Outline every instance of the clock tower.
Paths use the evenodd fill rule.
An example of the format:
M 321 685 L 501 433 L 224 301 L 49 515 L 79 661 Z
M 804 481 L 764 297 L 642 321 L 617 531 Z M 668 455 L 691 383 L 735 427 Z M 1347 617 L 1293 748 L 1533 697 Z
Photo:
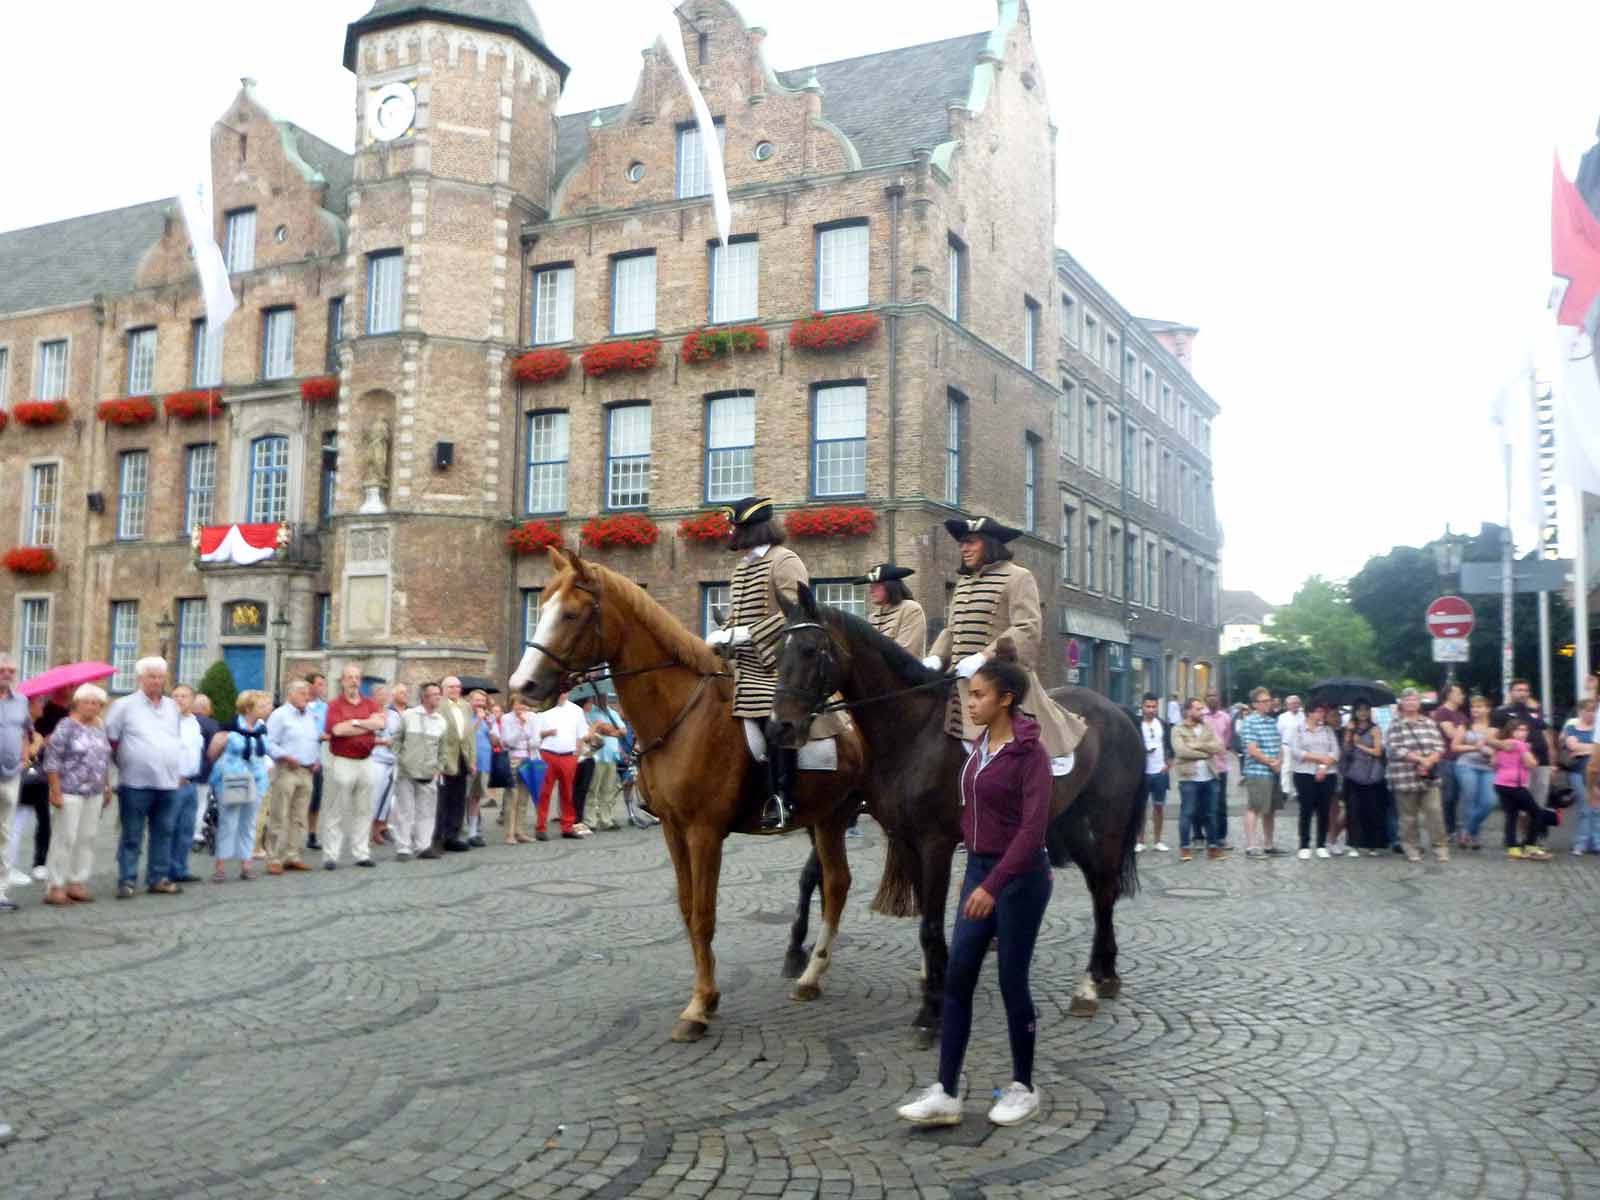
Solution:
M 503 520 L 513 512 L 516 412 L 507 359 L 518 342 L 522 225 L 547 218 L 553 184 L 557 105 L 569 68 L 550 50 L 528 0 L 380 0 L 348 29 L 343 61 L 357 79 L 356 137 L 339 361 L 338 465 L 333 536 L 327 550 L 332 596 L 331 651 L 366 662 L 369 674 L 397 677 L 408 659 L 436 660 L 427 673 L 506 674 L 509 575 Z

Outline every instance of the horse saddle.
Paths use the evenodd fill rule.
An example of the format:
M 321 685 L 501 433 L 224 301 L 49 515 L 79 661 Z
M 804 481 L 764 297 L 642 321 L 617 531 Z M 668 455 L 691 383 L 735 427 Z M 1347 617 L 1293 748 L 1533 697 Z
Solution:
M 834 772 L 838 770 L 838 759 L 836 739 L 832 737 L 809 740 L 798 749 L 797 768 L 802 771 Z M 748 747 L 756 763 L 766 763 L 767 749 L 765 737 L 758 723 L 746 718 L 742 723 Z

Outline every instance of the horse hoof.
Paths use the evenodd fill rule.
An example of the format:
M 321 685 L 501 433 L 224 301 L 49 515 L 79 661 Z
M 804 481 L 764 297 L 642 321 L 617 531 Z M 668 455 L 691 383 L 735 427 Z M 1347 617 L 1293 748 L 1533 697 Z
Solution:
M 715 992 L 708 997 L 705 1003 L 705 1011 L 708 1016 L 715 1015 L 719 1008 L 720 1004 L 720 992 Z
M 919 1026 L 914 1028 L 913 1035 L 913 1046 L 919 1050 L 929 1050 L 938 1043 L 940 1036 L 940 1030 L 932 1027 Z
M 803 1002 L 811 1002 L 820 998 L 823 992 L 818 984 L 803 984 L 796 985 L 791 994 L 792 999 Z
M 679 1020 L 671 1036 L 671 1040 L 676 1043 L 692 1043 L 701 1040 L 709 1029 L 705 1022 L 689 1020 Z
M 1120 998 L 1121 988 L 1121 980 L 1117 978 L 1096 980 L 1095 986 L 1101 1000 L 1115 1000 Z
M 1086 1018 L 1094 1016 L 1098 1009 L 1098 1000 L 1075 995 L 1070 1002 L 1069 1015 Z
M 799 948 L 791 948 L 785 955 L 782 970 L 782 977 L 788 979 L 798 979 L 803 972 L 807 964 L 807 954 Z

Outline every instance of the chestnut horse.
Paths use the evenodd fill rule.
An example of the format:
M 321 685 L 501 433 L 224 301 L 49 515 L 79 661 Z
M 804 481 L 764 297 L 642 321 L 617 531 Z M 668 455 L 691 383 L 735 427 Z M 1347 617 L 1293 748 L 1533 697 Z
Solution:
M 927 1042 L 939 1029 L 948 952 L 944 924 L 953 852 L 960 839 L 959 777 L 968 749 L 944 730 L 949 692 L 940 677 L 861 619 L 816 602 L 809 588 L 801 585 L 798 606 L 784 605 L 789 622 L 780 656 L 774 712 L 774 740 L 803 737 L 806 726 L 836 692 L 842 694 L 871 749 L 870 811 L 886 832 L 887 856 L 874 910 L 892 916 L 921 915 L 924 999 L 914 1025 Z M 1078 864 L 1092 899 L 1095 931 L 1087 972 L 1072 996 L 1071 1013 L 1092 1016 L 1100 999 L 1115 999 L 1120 992 L 1113 914 L 1115 902 L 1138 888 L 1134 852 L 1144 812 L 1142 737 L 1129 715 L 1105 697 L 1086 689 L 1069 687 L 1050 693 L 1088 723 L 1069 774 L 1055 778 L 1046 843 L 1052 865 Z M 791 935 L 791 954 L 805 932 L 810 864 L 801 881 L 801 908 Z
M 756 833 L 769 773 L 751 758 L 740 719 L 732 717 L 732 678 L 719 657 L 633 582 L 610 569 L 552 547 L 555 574 L 547 588 L 533 639 L 510 683 L 538 702 L 554 696 L 572 677 L 606 664 L 638 743 L 643 786 L 663 831 L 677 878 L 679 907 L 693 950 L 696 982 L 672 1036 L 676 1042 L 703 1038 L 720 1001 L 712 952 L 723 842 L 731 832 Z M 853 727 L 837 738 L 837 772 L 798 772 L 793 788 L 792 827 L 809 827 L 822 872 L 823 930 L 792 995 L 797 1001 L 818 999 L 851 882 L 844 838 L 866 775 L 864 745 Z

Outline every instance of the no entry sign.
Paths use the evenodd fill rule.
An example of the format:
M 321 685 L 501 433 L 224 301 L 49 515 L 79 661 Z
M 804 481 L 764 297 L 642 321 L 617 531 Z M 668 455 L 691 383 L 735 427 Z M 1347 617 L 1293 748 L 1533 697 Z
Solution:
M 1463 597 L 1447 595 L 1435 599 L 1428 607 L 1426 613 L 1426 625 L 1432 637 L 1457 639 L 1469 637 L 1475 626 L 1474 612 L 1470 604 Z

